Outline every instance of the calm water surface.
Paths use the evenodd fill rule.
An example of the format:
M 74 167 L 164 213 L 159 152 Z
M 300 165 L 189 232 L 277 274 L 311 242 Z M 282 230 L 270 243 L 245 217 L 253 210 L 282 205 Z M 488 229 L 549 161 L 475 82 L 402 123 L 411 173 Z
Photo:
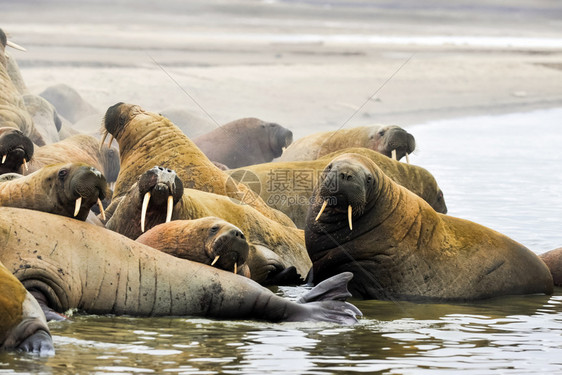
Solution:
M 55 357 L 45 358 L 9 353 L 0 354 L 0 373 L 209 374 L 236 374 L 293 373 L 310 374 L 347 373 L 414 374 L 499 374 L 562 373 L 562 288 L 558 288 L 553 296 L 533 296 L 509 297 L 468 304 L 419 304 L 399 302 L 355 301 L 365 316 L 356 326 L 349 327 L 327 324 L 295 323 L 283 324 L 219 321 L 179 318 L 142 318 L 75 315 L 72 322 L 50 323 L 57 352 Z M 435 175 L 445 194 L 450 214 L 476 221 L 508 235 L 538 253 L 562 246 L 562 157 L 558 151 L 562 141 L 562 109 L 493 117 L 483 117 L 435 122 L 409 128 L 416 138 L 419 150 L 412 156 L 412 162 L 425 167 Z M 303 292 L 305 288 L 284 288 L 276 291 L 291 299 Z

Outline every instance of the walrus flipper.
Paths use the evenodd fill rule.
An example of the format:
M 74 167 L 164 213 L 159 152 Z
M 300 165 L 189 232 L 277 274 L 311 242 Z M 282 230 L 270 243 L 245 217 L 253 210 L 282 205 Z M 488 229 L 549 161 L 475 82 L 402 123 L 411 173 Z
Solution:
M 18 345 L 17 350 L 25 352 L 37 354 L 41 356 L 51 356 L 55 354 L 52 339 L 50 334 L 44 330 L 39 330 L 34 333 L 25 339 L 23 342 Z
M 309 312 L 313 320 L 331 322 L 342 324 L 353 324 L 357 323 L 357 316 L 363 315 L 359 309 L 350 303 L 344 301 L 352 294 L 347 290 L 347 285 L 354 275 L 349 272 L 344 272 L 323 281 L 307 293 L 300 297 L 296 302 L 310 309 Z

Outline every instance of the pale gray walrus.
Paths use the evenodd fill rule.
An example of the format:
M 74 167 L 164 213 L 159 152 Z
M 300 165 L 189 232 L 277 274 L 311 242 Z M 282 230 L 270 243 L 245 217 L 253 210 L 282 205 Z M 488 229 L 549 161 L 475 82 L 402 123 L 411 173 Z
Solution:
M 353 305 L 343 301 L 350 294 L 345 287 L 352 275 L 348 273 L 337 276 L 307 293 L 296 303 L 278 296 L 250 279 L 199 263 L 177 258 L 129 239 L 115 232 L 61 216 L 40 212 L 33 213 L 33 220 L 29 219 L 32 212 L 24 209 L 0 207 L 0 260 L 41 303 L 49 318 L 73 308 L 94 314 L 125 314 L 135 316 L 201 316 L 226 319 L 256 319 L 276 322 L 283 321 L 323 321 L 347 324 L 353 324 L 360 313 Z
M 318 186 L 314 194 L 315 200 L 309 210 L 305 232 L 306 245 L 313 264 L 312 279 L 317 282 L 341 272 L 350 271 L 355 275 L 349 287 L 353 296 L 368 299 L 389 299 L 445 301 L 473 300 L 499 296 L 537 293 L 552 294 L 553 282 L 548 268 L 533 252 L 504 235 L 473 222 L 437 213 L 422 199 L 392 181 L 369 159 L 357 154 L 344 154 L 334 159 L 325 169 L 325 178 Z

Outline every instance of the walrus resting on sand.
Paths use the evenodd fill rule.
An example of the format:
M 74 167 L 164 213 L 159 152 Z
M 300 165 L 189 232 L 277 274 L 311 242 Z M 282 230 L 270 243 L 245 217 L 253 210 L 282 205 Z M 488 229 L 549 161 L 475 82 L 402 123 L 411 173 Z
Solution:
M 66 164 L 58 164 L 45 167 L 29 175 L 0 183 L 0 206 L 26 208 L 75 218 L 79 220 L 86 220 L 91 207 L 97 203 L 101 208 L 101 202 L 107 194 L 107 185 L 105 179 L 101 173 L 92 167 L 81 163 L 70 163 Z
M 245 235 L 250 246 L 250 253 L 248 261 L 252 278 L 261 283 L 266 283 L 268 277 L 287 272 L 292 267 L 301 275 L 305 275 L 312 266 L 304 244 L 304 234 L 302 230 L 282 225 L 266 217 L 250 206 L 237 203 L 233 198 L 193 189 L 184 189 L 182 181 L 174 171 L 160 167 L 154 167 L 142 174 L 136 184 L 132 186 L 127 195 L 118 199 L 118 205 L 112 214 L 108 214 L 106 228 L 115 231 L 132 239 L 138 238 L 143 232 L 159 224 L 173 220 L 189 220 L 212 216 L 221 218 L 241 229 Z M 292 285 L 294 281 L 286 281 Z
M 315 160 L 303 161 L 265 163 L 231 170 L 227 171 L 233 179 L 244 182 L 270 206 L 281 211 L 293 220 L 297 228 L 304 229 L 306 216 L 311 199 L 313 190 L 324 169 L 333 158 L 344 153 L 355 153 L 363 155 L 374 161 L 383 171 L 390 178 L 427 201 L 437 212 L 448 213 L 443 194 L 434 177 L 430 172 L 421 167 L 396 161 L 370 149 L 357 147 L 337 151 Z
M 239 228 L 221 219 L 214 217 L 207 217 L 193 220 L 177 220 L 167 223 L 157 225 L 140 236 L 136 241 L 177 257 L 217 267 L 223 270 L 250 277 L 250 271 L 245 262 L 248 258 L 249 246 L 245 236 Z
M 396 125 L 373 125 L 333 131 L 315 133 L 299 139 L 290 145 L 283 153 L 277 161 L 288 161 L 311 160 L 317 159 L 323 156 L 342 149 L 354 147 L 362 147 L 371 149 L 399 161 L 404 155 L 409 163 L 408 155 L 414 151 L 415 147 L 415 140 L 413 136 L 402 128 Z
M 21 174 L 23 172 L 22 167 L 28 168 L 27 163 L 32 157 L 34 153 L 34 147 L 33 142 L 18 129 L 10 127 L 2 127 L 0 130 L 0 156 L 1 160 L 0 165 L 0 174 L 11 173 L 17 173 Z
M 50 355 L 54 354 L 54 349 L 49 329 L 44 314 L 35 298 L 28 292 L 16 277 L 0 262 L 0 350 L 18 350 L 36 353 L 43 355 Z
M 350 271 L 355 275 L 349 286 L 353 296 L 368 299 L 390 299 L 444 301 L 472 300 L 507 295 L 542 293 L 552 294 L 553 282 L 548 268 L 535 254 L 520 244 L 493 230 L 469 221 L 437 213 L 422 199 L 392 181 L 371 160 L 357 154 L 344 154 L 334 159 L 325 169 L 325 179 L 317 186 L 307 218 L 305 233 L 306 246 L 313 263 L 312 277 L 315 283 L 340 272 Z
M 215 129 L 208 133 L 192 139 L 195 144 L 200 148 L 211 161 L 222 163 L 229 168 L 235 168 L 262 163 L 269 162 L 283 153 L 283 149 L 292 143 L 293 135 L 291 131 L 275 123 L 269 123 L 256 118 L 244 118 L 230 122 Z
M 72 307 L 94 314 L 125 314 L 135 316 L 201 316 L 226 319 L 255 319 L 271 321 L 324 321 L 348 324 L 355 324 L 359 310 L 343 300 L 349 296 L 346 285 L 352 275 L 348 273 L 337 276 L 318 286 L 301 298 L 303 303 L 296 303 L 278 296 L 249 279 L 202 264 L 174 257 L 105 229 L 60 216 L 39 212 L 33 213 L 33 220 L 29 220 L 30 210 L 0 207 L 0 260 L 39 301 L 48 304 L 43 308 L 64 312 Z
M 114 199 L 124 195 L 137 180 L 140 175 L 154 166 L 159 166 L 175 170 L 185 187 L 227 196 L 253 207 L 267 217 L 284 225 L 294 227 L 294 223 L 284 214 L 270 207 L 258 196 L 245 185 L 232 180 L 227 174 L 217 168 L 189 138 L 182 133 L 180 129 L 163 116 L 142 110 L 140 106 L 118 103 L 108 108 L 105 114 L 103 143 L 108 133 L 118 141 L 121 161 L 120 173 L 116 182 L 113 194 Z M 112 203 L 107 210 L 110 214 L 115 207 Z

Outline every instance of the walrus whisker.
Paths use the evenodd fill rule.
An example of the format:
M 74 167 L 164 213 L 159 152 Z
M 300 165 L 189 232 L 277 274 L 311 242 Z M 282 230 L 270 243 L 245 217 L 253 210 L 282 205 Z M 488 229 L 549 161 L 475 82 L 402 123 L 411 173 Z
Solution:
M 97 202 L 98 206 L 99 206 L 101 218 L 102 218 L 105 222 L 106 218 L 104 210 L 103 205 L 100 199 L 98 197 Z
M 25 158 L 23 158 L 23 163 L 26 173 L 29 169 L 28 168 L 27 162 Z
M 220 257 L 220 255 L 217 255 L 214 259 L 211 264 L 211 266 L 215 266 L 214 265 L 218 260 Z
M 350 204 L 348 207 L 348 221 L 350 230 L 353 230 L 352 225 L 352 207 Z
M 108 132 L 106 131 L 104 131 L 103 134 L 100 144 L 99 149 L 101 150 L 103 147 L 105 143 L 105 140 L 108 134 Z
M 6 43 L 6 45 L 12 48 L 22 51 L 26 52 L 27 50 L 23 47 L 15 43 L 8 40 Z
M 7 157 L 7 154 L 4 154 L 2 158 L 1 164 L 5 164 L 4 163 Z
M 392 149 L 391 155 L 393 160 L 397 160 L 397 158 L 396 149 L 394 149 L 393 151 Z
M 72 216 L 76 217 L 78 214 L 81 207 L 82 198 L 80 195 L 80 197 L 76 199 L 75 206 L 74 215 Z
M 150 191 L 149 193 L 148 191 L 144 196 L 142 205 L 141 214 L 141 230 L 144 234 L 145 229 L 145 225 L 146 215 L 147 209 L 151 195 Z
M 173 196 L 171 195 L 168 196 L 167 205 L 167 209 L 166 220 L 165 222 L 167 223 L 171 221 L 173 209 Z
M 407 164 L 410 164 L 409 155 L 408 153 L 405 153 L 406 160 Z
M 320 210 L 315 219 L 315 221 L 318 221 L 319 218 L 327 206 L 328 202 L 327 200 L 324 200 L 323 204 Z

